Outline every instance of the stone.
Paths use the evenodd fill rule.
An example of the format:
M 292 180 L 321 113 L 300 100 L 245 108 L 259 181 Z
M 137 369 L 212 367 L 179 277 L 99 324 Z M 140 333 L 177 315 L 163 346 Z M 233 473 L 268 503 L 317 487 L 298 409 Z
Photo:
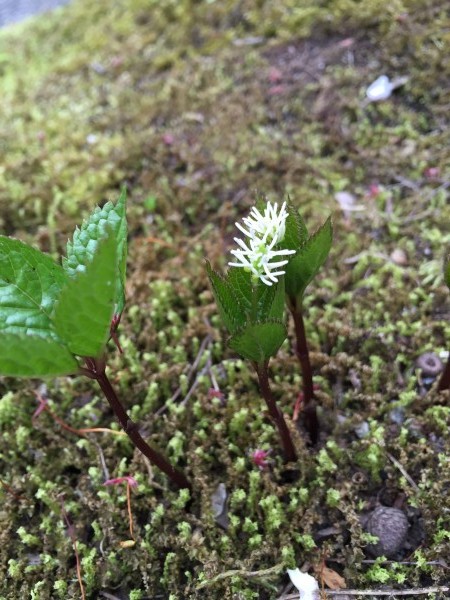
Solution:
M 379 538 L 378 543 L 367 545 L 367 550 L 375 557 L 384 556 L 388 558 L 394 556 L 402 547 L 406 539 L 409 527 L 408 519 L 403 511 L 399 509 L 391 507 L 379 506 L 369 516 L 366 523 L 365 528 L 367 532 Z

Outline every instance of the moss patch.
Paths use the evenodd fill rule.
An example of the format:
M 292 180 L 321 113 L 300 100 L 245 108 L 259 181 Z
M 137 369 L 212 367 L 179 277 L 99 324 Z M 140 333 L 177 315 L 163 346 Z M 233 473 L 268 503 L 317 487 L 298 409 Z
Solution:
M 310 563 L 319 569 L 322 561 L 345 577 L 348 586 L 362 589 L 382 584 L 402 588 L 448 583 L 450 516 L 442 509 L 450 484 L 447 394 L 438 394 L 414 363 L 424 351 L 445 351 L 450 338 L 448 293 L 442 284 L 441 263 L 448 244 L 448 176 L 445 90 L 449 75 L 443 1 L 364 2 L 337 0 L 330 2 L 150 2 L 141 0 L 93 3 L 81 0 L 57 12 L 0 33 L 2 160 L 0 167 L 0 221 L 2 233 L 19 237 L 57 255 L 83 214 L 117 194 L 123 181 L 130 189 L 130 241 L 128 303 L 120 336 L 125 356 L 110 355 L 111 372 L 119 392 L 144 433 L 194 480 L 193 503 L 187 512 L 185 497 L 167 488 L 167 479 L 149 467 L 124 437 L 105 433 L 78 437 L 61 428 L 45 412 L 32 422 L 39 382 L 0 379 L 1 546 L 1 598 L 80 598 L 73 547 L 63 516 L 62 504 L 74 528 L 88 598 L 98 598 L 103 590 L 121 598 L 276 598 L 287 584 L 285 568 Z M 265 415 L 253 373 L 227 349 L 203 267 L 205 255 L 220 269 L 232 240 L 234 220 L 246 212 L 258 191 L 277 201 L 288 193 L 312 228 L 333 213 L 336 240 L 329 261 L 307 299 L 307 326 L 321 405 L 322 439 L 316 451 L 306 447 L 300 430 L 295 439 L 300 459 L 294 470 L 286 472 L 279 455 L 277 434 Z M 51 409 L 73 427 L 117 427 L 96 388 L 86 379 L 47 381 Z M 364 549 L 370 541 L 359 520 L 378 503 L 403 507 L 411 524 L 408 541 L 391 564 L 371 559 Z M 296 360 L 287 342 L 271 367 L 275 393 L 284 411 L 291 415 L 301 384 Z M 106 478 L 131 474 L 140 482 L 132 497 L 136 546 L 122 549 L 120 542 L 129 538 L 125 489 L 103 487 Z M 383 72 L 393 77 L 406 76 L 408 81 L 383 103 L 366 104 L 365 88 Z M 215 523 L 210 499 L 222 482 L 228 495 L 226 530 Z M 269 469 L 261 472 L 250 460 L 251 449 L 271 449 Z M 208 393 L 215 381 L 225 397 Z

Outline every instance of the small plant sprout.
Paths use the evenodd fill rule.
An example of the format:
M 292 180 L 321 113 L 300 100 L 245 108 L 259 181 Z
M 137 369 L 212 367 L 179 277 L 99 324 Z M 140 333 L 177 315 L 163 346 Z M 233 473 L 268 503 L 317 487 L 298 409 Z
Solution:
M 126 197 L 124 189 L 115 205 L 109 201 L 101 208 L 97 207 L 76 231 L 67 245 L 67 254 L 61 267 L 49 256 L 18 240 L 0 236 L 0 371 L 2 375 L 22 377 L 41 377 L 83 374 L 96 380 L 124 430 L 134 444 L 150 461 L 161 469 L 180 488 L 190 488 L 189 483 L 184 474 L 177 470 L 158 452 L 147 444 L 140 434 L 138 427 L 128 416 L 106 374 L 105 348 L 109 338 L 114 338 L 118 346 L 117 329 L 125 304 L 125 282 L 127 247 Z
M 62 495 L 60 499 L 61 505 L 61 510 L 63 519 L 67 527 L 67 531 L 72 543 L 74 551 L 76 562 L 76 567 L 77 577 L 80 588 L 81 600 L 86 600 L 86 595 L 83 580 L 81 567 L 81 563 L 78 551 L 78 541 L 75 532 L 74 527 L 70 521 L 64 505 L 64 499 Z
M 284 249 L 293 251 L 294 255 L 286 266 L 285 285 L 287 304 L 293 318 L 296 338 L 295 351 L 300 364 L 303 382 L 302 412 L 306 429 L 313 444 L 317 442 L 319 430 L 316 408 L 314 401 L 314 391 L 312 371 L 306 337 L 303 313 L 303 301 L 305 290 L 315 277 L 328 256 L 332 242 L 332 226 L 330 217 L 311 237 L 308 233 L 305 223 L 297 210 L 290 203 L 288 207 L 289 211 L 286 219 L 285 232 L 281 245 Z
M 251 460 L 255 466 L 257 466 L 260 471 L 263 471 L 267 469 L 269 465 L 269 457 L 271 450 L 256 449 L 250 453 Z
M 450 388 L 450 354 L 449 352 L 446 365 L 439 381 L 438 388 L 439 392 Z M 444 280 L 446 285 L 450 290 L 450 255 L 447 255 L 444 261 Z
M 133 531 L 133 520 L 131 508 L 131 488 L 136 488 L 138 484 L 135 478 L 131 476 L 124 476 L 120 477 L 114 478 L 106 480 L 103 485 L 108 486 L 117 485 L 125 483 L 126 484 L 127 504 L 127 509 L 129 521 L 129 528 L 131 540 L 127 540 L 120 543 L 121 547 L 132 547 L 135 543 Z
M 250 361 L 257 374 L 261 393 L 266 403 L 271 417 L 277 427 L 282 443 L 286 461 L 296 461 L 296 454 L 291 436 L 283 415 L 274 398 L 269 384 L 268 369 L 270 358 L 274 356 L 288 335 L 284 321 L 285 289 L 284 284 L 284 268 L 288 262 L 288 257 L 296 251 L 279 247 L 284 238 L 287 215 L 284 203 L 278 212 L 278 205 L 271 206 L 269 202 L 263 214 L 255 208 L 251 211 L 250 216 L 244 219 L 244 226 L 239 225 L 239 229 L 248 237 L 247 243 L 238 238 L 234 238 L 239 247 L 231 252 L 238 261 L 230 262 L 226 277 L 222 277 L 207 264 L 207 270 L 218 309 L 225 326 L 230 334 L 229 346 L 244 358 Z

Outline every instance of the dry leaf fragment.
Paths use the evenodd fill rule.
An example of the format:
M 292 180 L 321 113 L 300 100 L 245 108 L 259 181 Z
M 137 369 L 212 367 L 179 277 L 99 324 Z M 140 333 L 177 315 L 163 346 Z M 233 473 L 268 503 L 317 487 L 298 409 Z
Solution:
M 119 542 L 119 546 L 122 548 L 129 548 L 133 547 L 136 543 L 135 540 L 125 540 Z
M 336 572 L 328 567 L 324 566 L 317 569 L 316 572 L 320 578 L 322 583 L 332 590 L 337 590 L 344 589 L 347 587 L 345 579 Z

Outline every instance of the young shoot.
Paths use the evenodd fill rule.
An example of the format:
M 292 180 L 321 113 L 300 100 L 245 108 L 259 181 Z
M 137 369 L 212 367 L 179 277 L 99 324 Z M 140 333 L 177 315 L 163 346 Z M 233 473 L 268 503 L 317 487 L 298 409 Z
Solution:
M 295 351 L 300 364 L 303 382 L 302 405 L 302 414 L 306 429 L 313 444 L 317 443 L 319 432 L 319 427 L 315 402 L 312 370 L 306 336 L 304 320 L 303 300 L 306 288 L 312 281 L 324 263 L 330 251 L 332 242 L 332 226 L 330 217 L 313 235 L 309 235 L 305 223 L 296 209 L 289 204 L 289 212 L 286 221 L 286 231 L 280 246 L 285 250 L 289 250 L 294 254 L 286 265 L 285 284 L 287 306 L 293 318 L 296 338 Z
M 284 269 L 295 250 L 280 247 L 286 232 L 285 222 L 288 216 L 285 203 L 280 207 L 268 203 L 263 213 L 253 207 L 249 217 L 243 218 L 243 225 L 237 224 L 238 229 L 248 238 L 245 242 L 239 238 L 235 238 L 238 248 L 231 251 L 236 260 L 229 263 L 229 269 L 225 277 L 218 275 L 207 262 L 207 269 L 217 306 L 225 326 L 230 334 L 229 346 L 244 358 L 250 361 L 257 374 L 261 393 L 267 405 L 269 413 L 277 428 L 280 436 L 286 461 L 296 461 L 296 453 L 291 436 L 283 415 L 274 398 L 269 384 L 268 367 L 270 358 L 274 356 L 288 335 L 284 321 L 285 289 L 284 284 Z
M 173 467 L 164 456 L 147 444 L 139 432 L 138 426 L 128 416 L 106 374 L 105 348 L 109 338 L 117 339 L 116 332 L 125 303 L 125 283 L 127 248 L 126 197 L 125 189 L 115 205 L 110 202 L 95 210 L 74 233 L 73 238 L 67 245 L 67 255 L 60 266 L 49 256 L 18 240 L 0 235 L 0 374 L 19 377 L 43 377 L 82 374 L 96 380 L 124 430 L 134 444 L 153 464 L 157 466 L 180 488 L 190 488 L 185 475 Z

